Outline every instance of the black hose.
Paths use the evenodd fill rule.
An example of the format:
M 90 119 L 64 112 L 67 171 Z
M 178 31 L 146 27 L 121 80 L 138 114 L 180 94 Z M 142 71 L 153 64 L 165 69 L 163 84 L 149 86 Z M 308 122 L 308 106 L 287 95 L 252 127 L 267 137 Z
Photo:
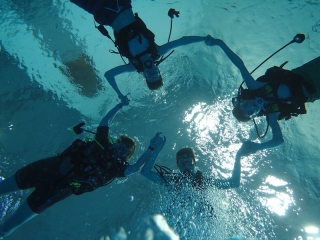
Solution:
M 168 40 L 167 42 L 171 41 L 170 40 L 172 28 L 172 19 L 171 17 L 170 30 Z
M 268 115 L 266 115 L 267 123 L 267 127 L 263 135 L 259 135 L 261 134 L 259 133 L 257 125 L 254 119 L 252 119 L 254 123 L 257 134 L 260 139 L 264 138 L 268 132 L 269 128 L 269 119 Z

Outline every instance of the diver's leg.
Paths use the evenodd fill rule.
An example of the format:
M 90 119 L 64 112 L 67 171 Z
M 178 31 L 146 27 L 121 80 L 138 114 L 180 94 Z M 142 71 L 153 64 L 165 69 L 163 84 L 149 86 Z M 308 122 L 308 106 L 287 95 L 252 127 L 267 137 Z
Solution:
M 43 176 L 50 177 L 53 171 L 59 168 L 60 162 L 58 157 L 52 157 L 46 159 L 40 160 L 27 165 L 18 170 L 16 173 L 10 176 L 4 180 L 0 182 L 0 196 L 4 195 L 9 194 L 16 191 L 32 188 L 36 186 L 36 184 L 44 180 L 46 178 Z
M 7 236 L 17 229 L 20 226 L 31 219 L 38 215 L 32 211 L 27 201 L 24 201 L 21 205 L 10 217 L 0 224 L 0 237 L 4 237 Z
M 320 62 L 320 57 L 318 57 L 314 59 L 303 65 L 301 66 L 308 66 L 316 64 L 319 64 Z
M 21 190 L 17 184 L 15 177 L 15 174 L 12 175 L 4 180 L 0 182 L 0 196 L 1 196 L 17 191 Z
M 312 85 L 315 91 L 316 92 L 310 95 L 312 96 L 309 96 L 307 101 L 309 102 L 313 102 L 316 100 L 320 99 L 320 57 L 318 57 L 301 66 L 291 70 L 293 72 L 302 76 L 306 81 Z

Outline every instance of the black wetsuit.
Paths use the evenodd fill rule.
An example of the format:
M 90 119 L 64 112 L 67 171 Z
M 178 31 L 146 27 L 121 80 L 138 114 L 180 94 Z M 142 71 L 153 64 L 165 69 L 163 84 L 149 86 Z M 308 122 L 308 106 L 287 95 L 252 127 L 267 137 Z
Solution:
M 94 15 L 94 17 L 95 21 L 102 25 L 111 25 L 118 15 L 118 14 L 127 9 L 132 8 L 131 4 L 131 0 L 89 0 L 91 1 L 85 0 L 69 0 L 73 3 L 77 5 L 93 15 Z
M 78 195 L 83 193 L 92 191 L 107 184 L 115 178 L 124 177 L 124 172 L 129 163 L 122 160 L 120 161 L 111 154 L 108 155 L 108 149 L 110 149 L 110 143 L 108 143 L 108 127 L 98 127 L 95 141 L 84 144 L 84 148 L 80 147 L 71 153 L 70 147 L 61 154 L 57 156 L 44 159 L 34 162 L 18 170 L 15 175 L 16 181 L 20 189 L 36 188 L 28 197 L 27 201 L 31 209 L 38 214 L 54 204 L 68 197 L 73 194 Z

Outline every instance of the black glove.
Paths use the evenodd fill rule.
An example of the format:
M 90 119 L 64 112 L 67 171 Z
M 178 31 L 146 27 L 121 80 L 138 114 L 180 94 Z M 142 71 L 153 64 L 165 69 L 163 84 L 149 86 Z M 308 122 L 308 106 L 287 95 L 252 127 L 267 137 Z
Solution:
M 80 128 L 86 124 L 83 122 L 82 122 L 72 128 L 72 130 L 73 130 L 75 134 L 79 135 L 80 134 L 84 131 L 84 129 Z
M 302 43 L 305 39 L 305 35 L 303 34 L 298 34 L 294 37 L 293 42 L 299 43 Z
M 180 12 L 175 10 L 176 9 L 170 8 L 168 12 L 168 16 L 171 18 L 174 18 L 175 15 L 178 19 Z

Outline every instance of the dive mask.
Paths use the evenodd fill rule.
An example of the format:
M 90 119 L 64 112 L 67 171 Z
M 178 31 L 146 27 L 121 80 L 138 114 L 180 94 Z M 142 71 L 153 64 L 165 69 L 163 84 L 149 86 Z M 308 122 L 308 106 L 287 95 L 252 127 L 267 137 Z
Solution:
M 246 116 L 247 117 L 251 119 L 252 119 L 258 115 L 261 110 L 264 106 L 264 100 L 261 98 L 257 97 L 254 99 L 245 99 L 238 101 L 238 103 L 240 106 L 240 107 L 244 112 Z
M 185 155 L 183 155 L 177 159 L 177 163 L 180 170 L 182 171 L 189 170 L 193 170 L 195 166 L 195 162 L 194 158 L 189 157 Z
M 149 60 L 144 61 L 143 66 L 144 66 L 143 73 L 143 74 L 147 81 L 153 82 L 159 80 L 161 76 L 158 68 L 153 61 L 148 59 Z

